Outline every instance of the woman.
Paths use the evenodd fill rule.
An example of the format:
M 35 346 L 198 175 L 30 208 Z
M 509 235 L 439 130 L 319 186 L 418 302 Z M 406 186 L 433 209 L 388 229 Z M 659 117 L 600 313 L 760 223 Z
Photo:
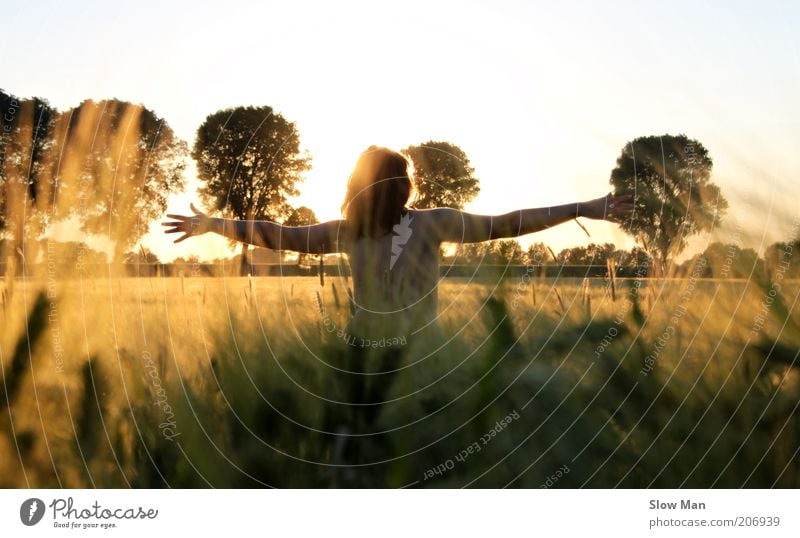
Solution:
M 633 207 L 629 195 L 616 196 L 610 195 L 585 202 L 519 210 L 496 216 L 477 215 L 449 208 L 413 209 L 415 191 L 408 160 L 401 154 L 383 147 L 372 146 L 362 153 L 349 180 L 342 211 L 344 218 L 308 226 L 285 226 L 269 221 L 245 221 L 209 217 L 191 205 L 194 216 L 168 214 L 173 221 L 161 223 L 169 228 L 164 233 L 184 233 L 175 243 L 209 232 L 262 247 L 316 254 L 342 252 L 348 254 L 354 286 L 355 313 L 343 334 L 347 342 L 360 347 L 380 347 L 404 344 L 418 332 L 436 326 L 440 244 L 444 242 L 469 243 L 519 236 L 539 231 L 578 217 L 612 220 L 629 213 Z
M 342 252 L 347 254 L 353 277 L 355 312 L 345 329 L 325 327 L 347 344 L 325 359 L 333 362 L 336 385 L 346 392 L 347 406 L 353 406 L 348 420 L 360 424 L 359 431 L 374 423 L 385 403 L 391 385 L 403 357 L 419 351 L 426 357 L 435 352 L 436 341 L 442 342 L 436 321 L 440 246 L 443 242 L 468 243 L 520 236 L 548 228 L 580 216 L 595 219 L 614 219 L 631 211 L 630 195 L 608 196 L 585 202 L 542 208 L 524 209 L 496 216 L 477 215 L 449 208 L 413 209 L 415 191 L 408 161 L 403 155 L 385 148 L 372 146 L 361 155 L 349 180 L 342 209 L 343 219 L 307 226 L 285 226 L 269 221 L 245 221 L 209 217 L 191 205 L 194 216 L 168 215 L 173 221 L 163 223 L 168 228 L 165 233 L 184 233 L 176 242 L 208 232 L 267 248 L 317 254 Z

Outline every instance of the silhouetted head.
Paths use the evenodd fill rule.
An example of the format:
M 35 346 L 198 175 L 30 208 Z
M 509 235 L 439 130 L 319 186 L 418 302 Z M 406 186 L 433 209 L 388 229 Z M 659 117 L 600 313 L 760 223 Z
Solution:
M 342 208 L 342 213 L 356 236 L 379 237 L 391 231 L 393 226 L 399 222 L 402 215 L 406 213 L 415 192 L 411 175 L 409 160 L 398 152 L 383 147 L 371 146 L 361 154 L 349 179 L 346 196 Z

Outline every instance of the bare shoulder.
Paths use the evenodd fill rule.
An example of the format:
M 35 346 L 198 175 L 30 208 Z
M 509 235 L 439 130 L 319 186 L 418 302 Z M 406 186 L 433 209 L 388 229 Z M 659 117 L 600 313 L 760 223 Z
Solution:
M 453 208 L 441 207 L 425 209 L 417 209 L 409 210 L 413 218 L 417 218 L 435 225 L 448 225 L 454 222 L 459 221 L 462 217 L 462 212 Z
M 444 207 L 438 207 L 427 209 L 419 209 L 409 210 L 413 221 L 417 221 L 417 228 L 423 227 L 430 238 L 441 241 L 446 239 L 447 236 L 451 235 L 450 230 L 457 229 L 461 229 L 463 222 L 463 213 L 456 209 Z

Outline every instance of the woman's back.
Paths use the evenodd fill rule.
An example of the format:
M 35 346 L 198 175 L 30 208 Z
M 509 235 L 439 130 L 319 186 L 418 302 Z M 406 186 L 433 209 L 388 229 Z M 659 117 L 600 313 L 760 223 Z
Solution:
M 385 339 L 406 339 L 426 328 L 436 329 L 438 303 L 439 251 L 442 242 L 469 243 L 519 236 L 545 229 L 579 216 L 604 219 L 613 214 L 624 214 L 633 210 L 628 195 L 617 197 L 609 196 L 587 202 L 542 208 L 523 209 L 496 216 L 472 214 L 449 208 L 413 209 L 414 189 L 409 161 L 403 154 L 371 145 L 360 157 L 349 179 L 342 211 L 344 219 L 305 226 L 286 226 L 269 221 L 235 220 L 210 218 L 191 205 L 194 216 L 167 215 L 178 220 L 162 223 L 171 228 L 166 233 L 185 233 L 176 243 L 196 234 L 212 231 L 233 239 L 274 249 L 316 254 L 343 252 L 348 256 L 353 276 L 355 313 L 348 327 L 349 333 L 372 342 Z
M 378 238 L 349 236 L 341 249 L 347 254 L 352 273 L 356 311 L 349 328 L 351 333 L 374 340 L 386 337 L 409 337 L 416 331 L 435 324 L 438 309 L 437 288 L 439 277 L 439 251 L 441 242 L 434 210 L 420 210 L 408 209 L 391 231 Z

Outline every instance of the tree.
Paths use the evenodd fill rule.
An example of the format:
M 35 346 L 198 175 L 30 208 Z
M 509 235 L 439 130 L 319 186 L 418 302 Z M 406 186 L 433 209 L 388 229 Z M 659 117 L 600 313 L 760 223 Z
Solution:
M 491 241 L 491 263 L 508 265 L 515 264 L 525 264 L 525 253 L 517 240 L 512 239 L 506 240 Z
M 699 142 L 682 134 L 675 136 L 669 135 L 640 137 L 627 144 L 623 149 L 610 176 L 610 182 L 616 194 L 627 193 L 635 194 L 634 202 L 635 208 L 630 217 L 620 222 L 622 229 L 640 241 L 645 249 L 656 260 L 659 271 L 663 274 L 670 256 L 679 254 L 686 246 L 688 237 L 711 229 L 724 214 L 728 204 L 717 185 L 711 182 L 712 161 L 705 147 Z
M 770 275 L 774 275 L 778 271 L 783 271 L 786 277 L 790 277 L 795 278 L 800 276 L 800 236 L 787 242 L 776 242 L 768 246 L 764 252 L 764 261 L 765 267 Z
M 479 181 L 474 175 L 474 171 L 464 151 L 456 145 L 446 142 L 429 141 L 421 145 L 408 147 L 402 151 L 413 163 L 418 194 L 414 207 L 421 208 L 447 207 L 461 209 L 479 193 Z
M 169 193 L 181 191 L 185 185 L 184 173 L 188 151 L 186 143 L 178 138 L 166 121 L 142 105 L 112 99 L 97 102 L 86 100 L 76 107 L 61 114 L 57 122 L 54 150 L 60 156 L 58 162 L 60 208 L 63 216 L 75 216 L 80 220 L 83 231 L 107 236 L 114 244 L 113 262 L 122 262 L 127 249 L 131 247 L 146 233 L 151 221 L 165 212 Z
M 704 259 L 705 271 L 701 276 L 720 278 L 742 278 L 761 277 L 765 276 L 764 263 L 752 248 L 742 248 L 733 243 L 724 244 L 720 242 L 712 242 L 700 256 Z M 687 269 L 691 272 L 695 265 L 690 265 Z
M 300 152 L 299 133 L 294 123 L 290 122 L 267 106 L 255 107 L 240 107 L 221 110 L 208 116 L 198 130 L 192 156 L 197 163 L 199 176 L 204 184 L 199 193 L 211 211 L 218 211 L 240 219 L 281 221 L 289 217 L 292 211 L 287 199 L 298 194 L 296 183 L 302 180 L 302 174 L 310 168 L 310 156 Z M 246 274 L 248 245 L 242 243 L 241 274 Z
M 548 264 L 551 260 L 551 257 L 547 245 L 541 242 L 537 242 L 530 245 L 526 253 L 526 263 L 530 265 L 539 266 Z
M 1 255 L 4 262 L 7 256 L 21 257 L 23 250 L 29 250 L 23 254 L 31 260 L 37 257 L 35 240 L 41 233 L 47 220 L 48 206 L 53 203 L 52 193 L 54 176 L 47 170 L 47 156 L 52 145 L 52 133 L 57 112 L 46 100 L 39 98 L 21 99 L 0 89 L 0 234 L 10 236 Z M 25 247 L 25 233 L 32 241 Z
M 619 252 L 613 243 L 605 243 L 601 245 L 590 243 L 589 245 L 564 249 L 557 256 L 560 262 L 569 265 L 596 265 L 605 266 L 608 259 L 614 259 L 615 261 L 619 259 Z
M 288 226 L 305 226 L 319 223 L 314 211 L 304 205 L 292 210 L 292 211 L 288 218 L 282 223 Z M 313 263 L 313 254 L 308 254 L 300 253 L 298 256 L 298 265 L 305 266 L 311 266 Z
M 635 246 L 629 251 L 619 251 L 615 256 L 618 267 L 629 269 L 634 276 L 637 273 L 643 276 L 647 274 L 648 268 L 652 267 L 653 263 L 652 257 L 645 252 L 642 248 Z
M 130 251 L 125 253 L 123 261 L 127 264 L 159 264 L 160 262 L 158 256 L 146 247 L 140 246 L 139 250 Z
M 526 255 L 518 241 L 513 239 L 503 240 L 500 239 L 482 243 L 467 243 L 458 245 L 452 256 L 448 257 L 443 257 L 442 261 L 446 263 L 461 264 L 467 265 L 474 264 L 503 265 L 524 264 L 527 259 Z
M 452 244 L 449 250 L 444 244 L 440 248 L 440 262 L 448 265 L 453 264 L 464 265 L 468 265 L 480 262 L 487 249 L 487 245 L 482 243 L 464 243 L 460 244 Z
M 107 271 L 108 257 L 106 253 L 92 248 L 84 241 L 57 241 L 47 238 L 39 240 L 40 263 L 38 270 L 42 275 L 46 272 L 54 271 L 56 275 L 63 276 L 71 273 L 76 268 L 87 275 L 100 274 Z
M 305 226 L 315 224 L 319 222 L 313 210 L 305 206 L 300 206 L 300 207 L 293 209 L 290 214 L 283 223 L 284 225 L 291 226 Z

